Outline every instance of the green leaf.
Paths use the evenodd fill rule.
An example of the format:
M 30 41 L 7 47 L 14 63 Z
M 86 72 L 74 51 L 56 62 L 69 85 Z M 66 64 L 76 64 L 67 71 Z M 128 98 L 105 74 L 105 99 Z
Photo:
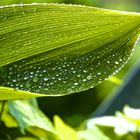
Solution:
M 3 112 L 1 118 L 1 119 L 4 123 L 7 128 L 17 127 L 17 122 L 16 121 L 9 113 L 8 103 L 5 103 Z M 1 102 L 0 105 L 0 109 L 2 105 L 2 104 Z
M 23 133 L 25 132 L 25 130 L 29 131 L 29 132 L 38 137 L 45 138 L 54 137 L 56 133 L 51 122 L 41 111 L 36 105 L 35 100 L 31 99 L 33 100 L 24 100 L 20 101 L 20 100 L 13 101 L 9 101 L 9 110 L 10 112 L 17 121 L 18 124 L 20 128 Z
M 46 96 L 46 95 L 34 93 L 29 92 L 25 91 L 23 91 L 11 88 L 1 87 L 0 88 L 0 100 L 4 100 L 17 99 L 21 99 L 25 98 L 23 99 L 29 98 L 38 97 L 42 97 Z
M 71 5 L 49 4 L 26 4 L 24 5 L 1 6 L 0 10 L 0 82 L 1 86 L 37 93 L 41 93 L 52 96 L 69 94 L 86 90 L 93 87 L 115 73 L 120 70 L 127 61 L 132 51 L 134 44 L 138 37 L 140 28 L 140 14 L 134 13 L 115 11 L 91 7 Z M 0 100 L 2 94 L 4 94 L 0 88 Z M 18 98 L 13 89 L 12 96 L 14 95 Z
M 54 116 L 54 121 L 55 127 L 57 134 L 61 140 L 80 140 L 78 137 L 77 132 L 72 128 L 64 123 L 58 116 Z

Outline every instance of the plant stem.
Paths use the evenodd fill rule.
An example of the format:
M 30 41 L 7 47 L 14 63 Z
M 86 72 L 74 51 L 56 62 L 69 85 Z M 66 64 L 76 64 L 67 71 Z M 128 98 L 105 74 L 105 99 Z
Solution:
M 1 123 L 2 116 L 4 109 L 4 108 L 6 101 L 2 101 L 2 104 L 0 112 L 0 125 Z

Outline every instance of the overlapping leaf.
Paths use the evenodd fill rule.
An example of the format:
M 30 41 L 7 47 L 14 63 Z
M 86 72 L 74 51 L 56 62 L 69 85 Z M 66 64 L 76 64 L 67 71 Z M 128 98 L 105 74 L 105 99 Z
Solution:
M 23 100 L 9 101 L 8 106 L 9 104 L 9 110 L 12 115 L 16 120 L 19 126 L 19 127 L 24 134 L 26 129 L 27 132 L 28 131 L 34 135 L 38 137 L 42 137 L 47 139 L 55 137 L 56 133 L 51 122 L 43 113 L 38 107 L 36 101 L 37 100 L 31 99 L 29 100 Z
M 101 9 L 97 8 L 82 6 L 51 4 L 30 4 L 28 5 L 19 5 L 5 6 L 0 8 L 0 78 L 1 87 L 2 86 L 38 93 L 43 93 L 47 95 L 64 95 L 82 91 L 93 87 L 105 79 L 119 70 L 127 61 L 132 51 L 134 44 L 138 37 L 140 26 L 140 15 L 136 13 L 121 12 Z M 2 96 L 2 90 L 0 90 L 1 94 Z

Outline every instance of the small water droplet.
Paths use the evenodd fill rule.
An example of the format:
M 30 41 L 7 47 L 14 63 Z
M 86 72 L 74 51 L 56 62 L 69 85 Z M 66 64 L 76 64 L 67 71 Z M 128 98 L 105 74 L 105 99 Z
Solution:
M 46 77 L 42 80 L 46 81 L 50 80 Z
M 59 81 L 61 81 L 61 78 L 58 78 Z
M 17 80 L 15 79 L 13 79 L 14 84 Z
M 46 91 L 49 89 L 47 88 L 43 89 Z
M 26 80 L 29 78 L 27 77 L 25 77 L 22 79 Z
M 20 87 L 23 87 L 23 85 L 20 85 Z
M 120 63 L 116 61 L 115 60 L 115 64 L 118 65 Z
M 96 73 L 99 75 L 101 75 L 101 72 Z
M 80 73 L 79 75 L 78 73 L 77 77 L 81 77 Z
M 47 71 L 48 70 L 43 70 L 43 73 L 46 73 Z
M 50 85 L 53 85 L 55 83 L 50 83 Z
M 59 71 L 61 68 L 62 67 L 58 67 Z
M 74 85 L 78 85 L 78 83 L 74 83 Z
M 34 74 L 34 72 L 30 72 L 30 74 Z
M 87 73 L 89 71 L 83 70 L 84 73 Z
M 10 70 L 12 70 L 11 66 L 9 69 Z
M 76 71 L 73 71 L 73 73 L 76 73 Z
M 110 62 L 111 61 L 107 61 L 108 65 Z
M 84 79 L 82 80 L 85 82 L 88 80 Z

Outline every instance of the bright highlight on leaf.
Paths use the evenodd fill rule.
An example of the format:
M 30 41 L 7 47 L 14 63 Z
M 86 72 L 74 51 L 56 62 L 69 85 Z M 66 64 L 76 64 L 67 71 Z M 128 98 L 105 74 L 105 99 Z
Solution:
M 57 95 L 65 95 L 86 90 L 93 87 L 118 71 L 127 61 L 132 51 L 134 44 L 138 37 L 140 29 L 140 15 L 136 13 L 114 11 L 84 6 L 52 4 L 27 4 L 23 5 L 18 5 L 4 6 L 0 8 L 0 85 L 6 87 L 37 93 L 41 93 L 52 96 Z M 4 94 L 0 87 L 0 100 Z M 14 95 L 14 89 L 11 95 Z
M 58 116 L 54 116 L 54 121 L 55 127 L 58 137 L 62 140 L 80 140 L 82 139 L 78 138 L 78 136 L 75 130 L 69 126 L 64 123 Z

